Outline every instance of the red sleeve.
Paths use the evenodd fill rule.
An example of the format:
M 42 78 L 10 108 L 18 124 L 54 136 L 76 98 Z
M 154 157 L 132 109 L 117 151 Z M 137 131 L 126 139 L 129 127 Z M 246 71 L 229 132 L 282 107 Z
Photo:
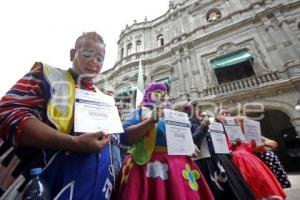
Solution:
M 43 97 L 43 91 L 42 87 L 43 73 L 42 64 L 36 63 L 32 68 L 30 72 L 28 73 L 13 86 L 2 98 L 0 102 L 0 137 L 10 141 L 14 144 L 19 144 L 20 142 L 19 137 L 22 132 L 22 125 L 24 121 L 30 118 L 37 118 L 43 120 L 45 109 L 45 101 Z

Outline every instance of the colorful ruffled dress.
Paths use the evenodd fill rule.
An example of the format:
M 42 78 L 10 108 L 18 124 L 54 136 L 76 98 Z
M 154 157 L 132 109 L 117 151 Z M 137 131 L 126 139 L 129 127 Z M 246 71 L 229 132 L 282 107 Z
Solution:
M 165 200 L 169 199 L 176 200 L 210 200 L 214 198 L 202 174 L 196 164 L 192 161 L 190 157 L 186 156 L 168 155 L 165 132 L 165 123 L 163 119 L 160 119 L 139 143 L 133 145 L 130 149 L 130 154 L 124 161 L 120 172 L 116 182 L 116 189 L 113 199 L 134 200 Z M 142 107 L 142 108 L 135 110 L 124 123 L 123 125 L 125 132 L 121 137 L 126 137 L 126 133 L 128 127 L 138 124 L 148 116 L 151 111 L 151 107 Z
M 232 155 L 233 153 L 232 161 L 240 171 L 244 178 L 251 188 L 255 195 L 257 199 L 284 199 L 287 197 L 280 184 L 276 178 L 267 166 L 258 158 L 252 153 L 254 150 L 250 144 L 245 144 L 243 143 L 235 147 L 231 145 Z
M 288 178 L 288 176 L 283 166 L 280 161 L 278 156 L 275 153 L 275 152 L 269 150 L 264 152 L 259 153 L 255 154 L 267 165 L 279 182 L 281 184 L 282 188 L 290 188 L 291 186 L 291 184 Z
M 205 158 L 200 159 L 195 161 L 203 173 L 208 184 L 216 200 L 254 200 L 256 199 L 254 194 L 245 180 L 239 171 L 231 161 L 230 159 L 230 155 L 226 154 L 215 154 L 212 143 L 210 134 L 206 128 L 201 125 L 198 119 L 193 118 L 189 121 L 191 121 L 191 130 L 193 134 L 194 142 L 196 145 L 200 146 L 204 139 L 208 144 L 208 149 L 210 156 Z

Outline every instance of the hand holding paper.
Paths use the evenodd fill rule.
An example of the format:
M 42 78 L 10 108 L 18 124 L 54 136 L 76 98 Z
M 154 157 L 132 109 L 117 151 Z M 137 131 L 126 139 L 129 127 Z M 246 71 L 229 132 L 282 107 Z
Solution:
M 96 93 L 83 90 L 76 88 L 75 108 L 74 125 L 74 132 L 90 133 L 102 131 L 108 134 L 117 133 L 122 133 L 123 131 L 122 125 L 117 108 L 113 97 L 106 95 L 102 93 Z
M 194 145 L 190 128 L 190 123 L 188 117 L 186 113 L 167 109 L 164 109 L 164 116 L 166 123 L 166 132 L 167 144 L 168 154 L 171 155 L 190 155 L 194 153 Z
M 152 112 L 150 117 L 150 121 L 154 123 L 157 123 L 159 119 L 159 118 L 164 116 L 163 109 L 163 108 L 158 106 L 158 107 L 155 108 Z
M 111 135 L 105 135 L 105 133 L 103 132 L 95 132 L 97 133 L 81 134 L 73 137 L 74 145 L 72 148 L 72 150 L 76 151 L 85 152 L 98 152 L 110 141 L 111 137 Z

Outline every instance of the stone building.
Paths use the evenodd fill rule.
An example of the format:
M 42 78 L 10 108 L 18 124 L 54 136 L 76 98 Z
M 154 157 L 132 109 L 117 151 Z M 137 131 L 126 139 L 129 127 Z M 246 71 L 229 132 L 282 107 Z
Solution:
M 286 163 L 300 160 L 300 111 L 295 111 L 295 105 L 300 98 L 300 0 L 174 0 L 169 2 L 169 8 L 165 14 L 151 21 L 136 22 L 122 30 L 118 42 L 118 58 L 113 68 L 102 73 L 99 80 L 95 83 L 102 89 L 112 85 L 118 95 L 118 103 L 123 102 L 122 112 L 126 114 L 131 106 L 137 82 L 139 61 L 143 67 L 145 84 L 157 81 L 169 82 L 171 88 L 170 99 L 175 105 L 191 100 L 197 100 L 202 102 L 203 108 L 211 112 L 221 105 L 236 113 L 249 112 L 246 114 L 254 116 L 263 115 L 261 122 L 263 135 L 276 140 L 280 146 L 279 152 L 281 157 L 286 157 Z

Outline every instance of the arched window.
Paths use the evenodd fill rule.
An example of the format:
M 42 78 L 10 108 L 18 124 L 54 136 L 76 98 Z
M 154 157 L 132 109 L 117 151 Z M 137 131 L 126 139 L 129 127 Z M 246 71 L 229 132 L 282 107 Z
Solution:
M 132 52 L 132 44 L 131 43 L 127 45 L 127 56 L 131 54 Z
M 136 43 L 136 51 L 137 53 L 141 51 L 141 47 L 142 43 L 139 39 Z
M 162 34 L 161 34 L 157 36 L 157 41 L 158 47 L 164 46 L 164 39 Z

